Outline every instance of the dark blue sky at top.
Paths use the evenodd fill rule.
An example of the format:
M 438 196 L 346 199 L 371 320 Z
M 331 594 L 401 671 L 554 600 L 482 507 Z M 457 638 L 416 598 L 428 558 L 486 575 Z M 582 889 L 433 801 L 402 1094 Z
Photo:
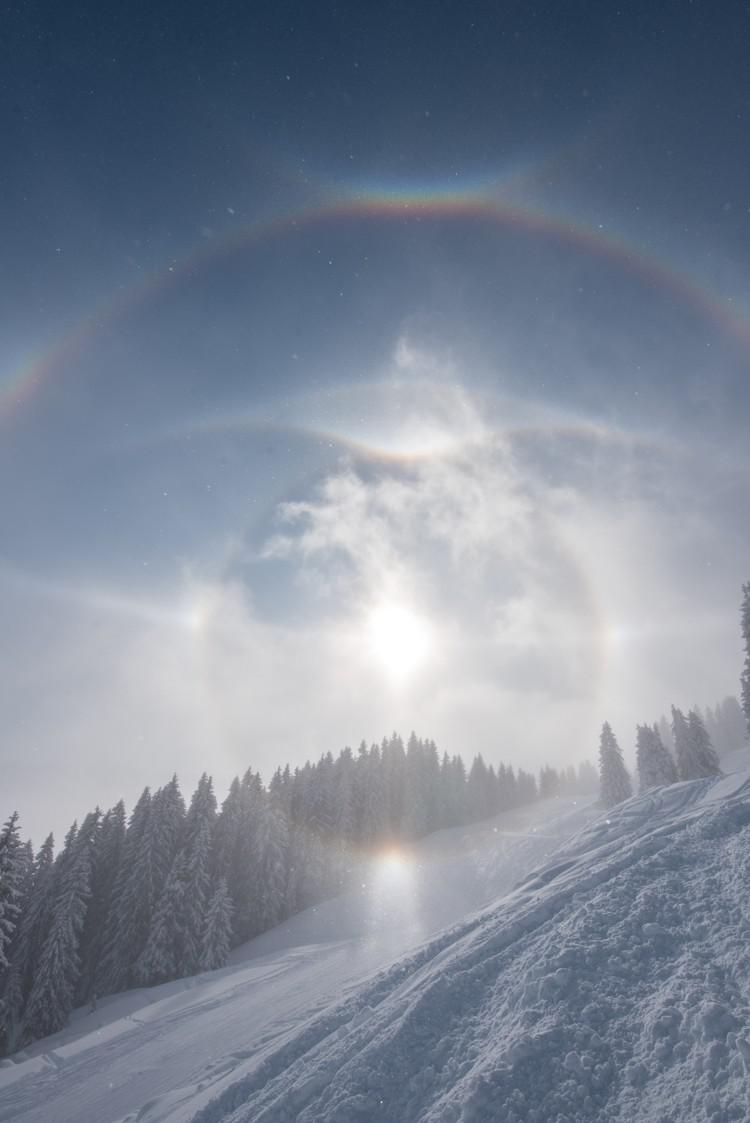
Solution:
M 278 527 L 280 502 L 309 502 L 337 471 L 362 419 L 383 438 L 406 406 L 384 403 L 383 382 L 432 409 L 424 361 L 441 394 L 460 388 L 491 429 L 526 407 L 645 438 L 653 451 L 600 473 L 601 450 L 552 438 L 514 450 L 533 478 L 598 503 L 603 494 L 669 520 L 685 505 L 680 547 L 684 600 L 702 596 L 719 615 L 734 603 L 747 555 L 747 429 L 750 418 L 750 310 L 749 9 L 742 3 L 579 4 L 418 4 L 6 4 L 0 39 L 0 394 L 40 358 L 56 355 L 39 385 L 0 417 L 0 591 L 9 623 L 3 644 L 17 671 L 7 686 L 10 773 L 23 803 L 31 751 L 58 768 L 54 730 L 101 706 L 100 729 L 115 719 L 85 661 L 106 629 L 85 589 L 157 604 L 175 598 L 187 572 L 213 584 L 242 581 L 261 620 L 314 624 L 320 610 L 302 557 L 259 557 Z M 328 216 L 242 242 L 241 231 L 278 215 L 301 213 L 354 190 L 381 199 L 388 192 L 481 191 L 592 230 L 590 239 L 463 216 Z M 630 567 L 656 600 L 669 558 L 645 575 Z M 370 485 L 387 468 L 364 457 L 355 468 Z M 400 340 L 429 359 L 393 365 Z M 306 754 L 279 734 L 270 755 Z M 122 706 L 138 710 L 140 686 L 129 680 Z M 55 347 L 76 331 L 82 342 L 66 354 Z M 626 252 L 596 248 L 599 230 Z M 675 455 L 686 470 L 653 465 Z M 735 316 L 734 334 L 711 310 Z

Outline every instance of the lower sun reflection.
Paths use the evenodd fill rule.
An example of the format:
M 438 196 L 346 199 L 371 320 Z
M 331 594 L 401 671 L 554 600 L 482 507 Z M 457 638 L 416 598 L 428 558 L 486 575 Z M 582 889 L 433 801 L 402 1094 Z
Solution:
M 385 879 L 397 880 L 405 877 L 408 872 L 410 862 L 408 856 L 402 851 L 394 848 L 379 853 L 376 858 L 376 876 Z
M 420 865 L 413 854 L 406 849 L 392 846 L 372 854 L 367 882 L 368 924 L 370 939 L 379 945 L 392 944 L 395 949 L 407 946 L 419 938 L 422 931 L 420 900 Z

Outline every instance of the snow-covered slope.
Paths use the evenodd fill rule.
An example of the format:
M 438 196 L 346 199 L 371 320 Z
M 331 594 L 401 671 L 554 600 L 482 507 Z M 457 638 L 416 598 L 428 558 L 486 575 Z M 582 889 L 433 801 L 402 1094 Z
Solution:
M 233 952 L 230 965 L 221 971 L 103 999 L 96 1012 L 78 1011 L 67 1029 L 34 1045 L 11 1061 L 0 1061 L 0 1121 L 31 1123 L 117 1123 L 124 1119 L 181 1123 L 191 1119 L 200 1105 L 257 1064 L 323 1010 L 433 934 L 509 890 L 517 880 L 596 813 L 584 801 L 555 800 L 518 810 L 469 828 L 440 832 L 421 843 L 402 868 L 374 863 L 359 890 L 309 910 Z
M 85 1017 L 63 1036 L 38 1044 L 38 1055 L 0 1071 L 0 1120 L 91 1123 L 130 1120 L 211 1123 L 305 1123 L 510 1121 L 640 1120 L 652 1122 L 750 1119 L 750 903 L 750 774 L 740 771 L 722 779 L 673 786 L 630 801 L 607 817 L 574 807 L 554 820 L 508 821 L 432 838 L 411 862 L 374 873 L 368 888 L 301 917 L 242 950 L 233 966 L 196 980 L 120 997 L 93 1016 L 102 1027 L 84 1032 Z M 482 912 L 465 914 L 491 894 L 505 892 Z M 454 928 L 435 930 L 460 914 L 464 917 Z M 521 873 L 522 883 L 508 893 L 509 881 Z

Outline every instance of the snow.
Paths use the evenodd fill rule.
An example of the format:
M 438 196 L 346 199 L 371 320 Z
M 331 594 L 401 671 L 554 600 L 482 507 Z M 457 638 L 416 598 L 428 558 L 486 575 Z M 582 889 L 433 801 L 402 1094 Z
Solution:
M 579 802 L 553 801 L 467 829 L 439 833 L 389 869 L 373 866 L 363 888 L 301 915 L 236 951 L 224 970 L 104 1000 L 94 1014 L 79 1011 L 72 1025 L 0 1069 L 0 1119 L 20 1123 L 157 1123 L 387 1122 L 468 1123 L 489 1120 L 565 1123 L 584 1119 L 663 1122 L 747 1120 L 750 1053 L 750 773 L 741 770 L 728 776 L 678 784 L 630 800 L 603 815 Z

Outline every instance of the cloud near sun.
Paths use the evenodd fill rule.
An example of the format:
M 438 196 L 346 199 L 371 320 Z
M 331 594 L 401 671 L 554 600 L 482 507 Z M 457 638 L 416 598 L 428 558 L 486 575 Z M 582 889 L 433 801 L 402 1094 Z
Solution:
M 278 505 L 276 530 L 259 543 L 240 546 L 246 562 L 219 576 L 186 572 L 171 610 L 82 590 L 32 588 L 17 610 L 36 602 L 49 638 L 32 654 L 44 706 L 23 712 L 23 746 L 43 746 L 34 762 L 91 760 L 92 745 L 108 744 L 106 777 L 115 799 L 134 772 L 155 783 L 177 768 L 187 785 L 208 765 L 220 790 L 237 770 L 252 765 L 269 775 L 280 761 L 296 762 L 397 729 L 434 737 L 441 748 L 530 766 L 590 756 L 603 717 L 625 726 L 657 717 L 671 699 L 689 706 L 696 698 L 674 692 L 683 681 L 701 701 L 721 696 L 731 678 L 719 660 L 707 672 L 702 653 L 717 638 L 717 620 L 698 611 L 687 621 L 682 611 L 688 587 L 706 579 L 706 569 L 690 563 L 716 538 L 715 509 L 703 516 L 697 483 L 676 455 L 589 424 L 503 425 L 504 412 L 436 378 L 402 409 L 393 410 L 381 436 L 388 456 L 365 452 L 350 451 L 314 488 Z M 274 595 L 263 593 L 262 568 L 275 571 Z M 25 697 L 10 667 L 9 698 Z M 687 493 L 693 493 L 689 526 L 683 510 Z M 717 562 L 716 582 L 731 587 Z M 86 699 L 74 687 L 86 681 Z M 149 771 L 156 755 L 160 776 Z
M 317 600 L 323 618 L 366 634 L 375 618 L 377 630 L 391 631 L 393 648 L 415 642 L 424 648 L 424 660 L 409 660 L 409 670 L 429 677 L 433 691 L 448 681 L 452 692 L 466 675 L 475 688 L 485 678 L 515 690 L 587 691 L 596 675 L 598 613 L 586 577 L 573 553 L 564 545 L 552 518 L 551 494 L 544 495 L 538 477 L 522 475 L 509 443 L 475 416 L 472 439 L 455 445 L 445 439 L 446 452 L 363 467 L 346 462 L 320 484 L 314 496 L 282 504 L 279 510 L 280 531 L 265 545 L 264 558 L 293 560 L 310 597 Z M 387 643 L 377 644 L 387 665 Z M 468 403 L 464 397 L 462 415 L 465 421 Z

